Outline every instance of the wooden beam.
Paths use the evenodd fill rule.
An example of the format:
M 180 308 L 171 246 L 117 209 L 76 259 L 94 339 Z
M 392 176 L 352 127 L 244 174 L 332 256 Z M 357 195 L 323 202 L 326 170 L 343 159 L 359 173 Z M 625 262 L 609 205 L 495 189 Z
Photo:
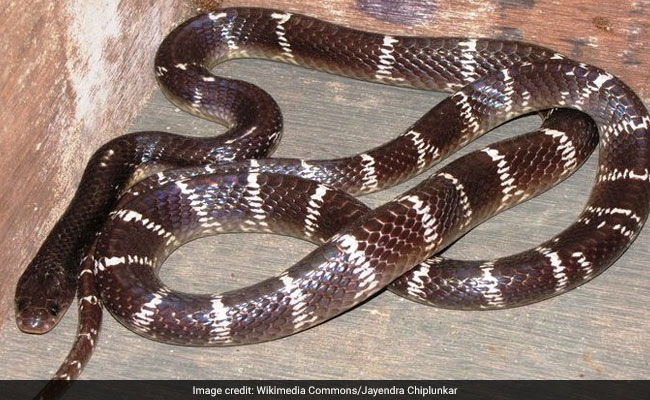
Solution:
M 0 126 L 0 181 L 4 187 L 0 194 L 0 249 L 3 278 L 0 282 L 0 326 L 11 311 L 17 278 L 36 251 L 71 198 L 87 160 L 95 149 L 110 138 L 123 134 L 154 89 L 153 56 L 161 40 L 174 23 L 180 22 L 194 11 L 180 1 L 165 4 L 133 0 L 96 3 L 69 0 L 58 2 L 38 0 L 29 2 L 12 2 L 5 4 L 0 13 L 3 23 L 0 27 L 1 47 L 4 57 L 0 69 L 0 103 L 3 107 L 3 122 Z

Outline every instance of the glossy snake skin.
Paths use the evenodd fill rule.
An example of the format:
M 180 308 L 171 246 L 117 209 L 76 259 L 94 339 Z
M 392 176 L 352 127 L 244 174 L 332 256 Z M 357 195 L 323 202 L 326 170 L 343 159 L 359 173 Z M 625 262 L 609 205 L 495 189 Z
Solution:
M 56 375 L 63 380 L 77 377 L 97 340 L 102 303 L 120 322 L 139 334 L 163 342 L 188 345 L 236 345 L 280 338 L 314 326 L 356 305 L 386 287 L 411 299 L 448 308 L 491 309 L 521 305 L 562 293 L 598 275 L 616 260 L 637 236 L 647 216 L 650 191 L 648 133 L 650 118 L 639 98 L 620 80 L 597 68 L 570 60 L 550 50 L 524 43 L 487 39 L 402 37 L 357 31 L 300 15 L 274 10 L 235 8 L 197 16 L 180 25 L 163 42 L 155 58 L 156 75 L 165 94 L 182 109 L 228 126 L 228 133 L 214 138 L 191 138 L 160 132 L 134 133 L 117 138 L 99 149 L 89 162 L 75 198 L 21 278 L 16 295 L 18 325 L 25 331 L 42 332 L 52 329 L 69 304 L 79 281 L 80 331 L 70 356 Z M 393 141 L 350 158 L 314 161 L 266 159 L 281 139 L 282 114 L 270 96 L 251 84 L 218 77 L 209 71 L 220 62 L 239 57 L 267 58 L 360 79 L 424 89 L 454 92 Z M 462 145 L 515 116 L 563 106 L 584 112 L 596 123 L 600 146 L 599 173 L 587 205 L 575 223 L 537 248 L 499 260 L 469 263 L 430 257 L 485 219 L 545 189 L 579 166 L 596 144 L 594 123 L 576 111 L 554 111 L 537 133 L 496 144 L 455 161 L 404 194 L 372 211 L 350 196 L 392 186 L 426 170 Z M 243 289 L 217 295 L 186 294 L 174 291 L 160 281 L 156 272 L 169 253 L 189 240 L 209 234 L 233 231 L 270 231 L 311 240 L 321 246 L 280 275 Z M 142 163 L 189 168 L 156 173 L 126 191 L 128 178 Z

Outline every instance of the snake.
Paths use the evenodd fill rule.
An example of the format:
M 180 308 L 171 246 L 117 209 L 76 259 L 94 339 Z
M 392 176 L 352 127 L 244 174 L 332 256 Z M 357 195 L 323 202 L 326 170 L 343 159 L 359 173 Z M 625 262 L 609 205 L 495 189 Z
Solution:
M 358 305 L 385 288 L 420 303 L 458 309 L 499 309 L 524 305 L 561 294 L 589 280 L 608 268 L 637 237 L 648 215 L 650 200 L 649 114 L 639 97 L 617 77 L 599 68 L 570 59 L 548 48 L 517 41 L 483 38 L 397 36 L 356 30 L 300 14 L 262 8 L 227 8 L 189 18 L 163 40 L 155 56 L 155 73 L 162 92 L 181 109 L 227 127 L 226 133 L 215 137 L 188 137 L 165 132 L 135 132 L 115 138 L 98 149 L 89 160 L 74 197 L 19 280 L 15 299 L 17 324 L 22 331 L 41 334 L 54 328 L 77 293 L 80 316 L 78 336 L 55 379 L 77 379 L 96 344 L 103 306 L 126 327 L 147 338 L 167 343 L 196 346 L 228 346 L 273 340 L 308 329 Z M 357 79 L 411 88 L 443 91 L 451 94 L 390 142 L 354 156 L 331 160 L 268 159 L 280 142 L 283 116 L 273 98 L 257 86 L 211 73 L 218 64 L 234 58 L 264 58 Z M 195 294 L 173 291 L 158 278 L 158 269 L 170 253 L 192 239 L 221 232 L 270 232 L 293 236 L 316 243 L 318 247 L 284 272 L 254 285 L 220 294 Z M 587 204 L 573 225 L 533 249 L 496 260 L 460 262 L 435 255 L 484 220 L 546 189 L 578 167 L 599 144 L 599 169 Z M 403 194 L 373 210 L 354 197 L 393 186 L 423 172 L 475 138 L 519 115 L 548 111 L 539 131 L 494 144 L 454 161 Z M 145 164 L 157 171 L 135 183 L 130 177 Z

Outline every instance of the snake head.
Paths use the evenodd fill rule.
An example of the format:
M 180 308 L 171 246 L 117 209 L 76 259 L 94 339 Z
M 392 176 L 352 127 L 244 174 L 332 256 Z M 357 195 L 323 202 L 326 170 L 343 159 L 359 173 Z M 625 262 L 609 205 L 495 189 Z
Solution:
M 26 333 L 41 334 L 46 333 L 56 326 L 70 305 L 75 292 L 74 286 L 66 276 L 64 269 L 56 268 L 49 262 L 47 268 L 40 268 L 38 256 L 29 266 L 19 280 L 16 291 L 15 302 L 16 321 L 19 329 Z

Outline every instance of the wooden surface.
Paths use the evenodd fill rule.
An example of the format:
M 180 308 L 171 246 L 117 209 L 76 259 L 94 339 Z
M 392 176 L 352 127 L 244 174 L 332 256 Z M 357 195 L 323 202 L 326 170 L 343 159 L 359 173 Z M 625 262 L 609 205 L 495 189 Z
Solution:
M 135 0 L 95 2 L 35 0 L 4 2 L 0 8 L 0 48 L 3 58 L 0 68 L 0 101 L 2 105 L 0 131 L 0 182 L 4 189 L 0 193 L 0 249 L 3 278 L 0 282 L 0 318 L 4 320 L 12 311 L 15 286 L 19 275 L 33 256 L 71 198 L 88 158 L 104 142 L 125 132 L 134 117 L 147 100 L 155 85 L 153 73 L 153 53 L 171 26 L 194 11 L 182 1 L 176 0 L 157 7 L 151 7 L 156 2 Z
M 650 349 L 650 318 L 648 312 L 650 277 L 645 267 L 650 247 L 650 231 L 645 229 L 631 248 L 612 268 L 589 284 L 561 297 L 523 308 L 496 312 L 455 312 L 424 307 L 385 293 L 336 319 L 304 333 L 270 343 L 227 349 L 184 348 L 158 344 L 138 337 L 107 316 L 96 354 L 84 374 L 85 378 L 490 378 L 647 378 Z M 0 378 L 48 378 L 69 350 L 76 327 L 75 312 L 70 312 L 54 333 L 42 337 L 19 334 L 10 311 L 16 278 L 69 200 L 85 161 L 100 143 L 126 131 L 152 129 L 210 136 L 223 130 L 177 111 L 156 92 L 141 113 L 137 114 L 153 85 L 150 62 L 161 36 L 190 11 L 186 2 L 165 12 L 139 2 L 121 1 L 120 5 L 92 11 L 49 4 L 26 16 L 17 2 L 1 11 L 12 17 L 20 29 L 7 28 L 3 45 L 13 62 L 3 64 L 0 98 L 5 106 L 0 141 L 0 179 L 7 189 L 0 194 L 0 249 L 5 274 L 0 286 Z M 579 12 L 570 11 L 566 2 L 542 1 L 402 1 L 325 0 L 319 2 L 259 1 L 223 3 L 272 6 L 313 15 L 352 26 L 392 33 L 466 35 L 511 37 L 550 46 L 581 60 L 599 65 L 621 76 L 647 100 L 650 96 L 650 71 L 648 59 L 648 2 L 575 1 Z M 277 99 L 285 113 L 287 133 L 276 155 L 307 158 L 325 158 L 350 155 L 382 143 L 410 125 L 443 96 L 358 82 L 273 63 L 243 60 L 226 64 L 217 71 L 259 84 Z M 282 270 L 313 247 L 294 239 L 252 234 L 223 236 L 193 242 L 175 253 L 163 268 L 163 278 L 175 288 L 190 291 L 221 291 L 256 282 Z M 449 254 L 473 259 L 504 255 L 533 246 L 565 227 L 580 211 L 595 175 L 595 158 L 589 164 L 559 188 L 472 231 Z M 505 126 L 470 146 L 470 150 L 537 125 L 534 117 Z M 99 37 L 100 54 L 69 51 L 84 41 L 70 33 L 83 27 Z M 391 190 L 363 198 L 374 207 L 418 183 L 418 179 Z M 98 29 L 106 19 L 121 22 L 109 30 Z M 64 25 L 71 12 L 76 24 Z M 141 25 L 131 26 L 126 21 L 141 20 Z M 68 80 L 81 70 L 80 80 Z M 98 42 L 84 42 L 93 49 Z

